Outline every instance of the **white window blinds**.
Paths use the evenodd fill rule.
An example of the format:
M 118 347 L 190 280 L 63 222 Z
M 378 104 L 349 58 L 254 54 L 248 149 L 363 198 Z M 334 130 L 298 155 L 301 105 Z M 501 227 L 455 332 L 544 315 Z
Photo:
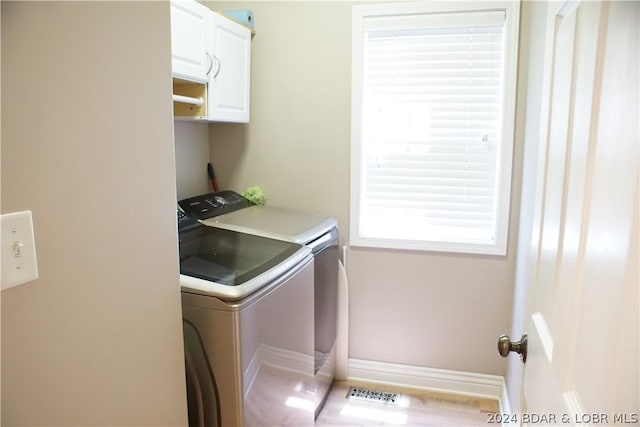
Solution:
M 357 232 L 362 241 L 368 239 L 412 242 L 421 241 L 484 244 L 495 244 L 498 221 L 500 171 L 503 140 L 504 11 L 397 15 L 365 17 L 362 26 L 362 90 L 359 193 Z

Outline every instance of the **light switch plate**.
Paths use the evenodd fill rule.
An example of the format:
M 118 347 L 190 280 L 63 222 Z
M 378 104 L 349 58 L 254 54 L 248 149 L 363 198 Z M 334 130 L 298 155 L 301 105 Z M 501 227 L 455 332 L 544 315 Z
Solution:
M 38 278 L 38 272 L 31 211 L 26 211 L 0 215 L 1 229 L 1 257 L 2 261 L 1 286 L 3 290 L 23 284 Z

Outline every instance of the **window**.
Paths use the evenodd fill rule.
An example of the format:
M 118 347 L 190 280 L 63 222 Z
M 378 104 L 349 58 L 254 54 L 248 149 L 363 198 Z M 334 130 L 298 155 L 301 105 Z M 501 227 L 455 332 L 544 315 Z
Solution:
M 351 228 L 350 243 L 355 246 L 364 246 L 505 255 L 506 251 L 513 142 L 519 9 L 517 2 L 437 3 L 416 3 L 353 6 L 352 132 Z

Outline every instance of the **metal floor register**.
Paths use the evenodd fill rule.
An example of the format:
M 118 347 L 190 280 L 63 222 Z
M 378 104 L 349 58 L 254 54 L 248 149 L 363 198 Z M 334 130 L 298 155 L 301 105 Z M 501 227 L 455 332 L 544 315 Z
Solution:
M 368 401 L 391 404 L 397 405 L 400 395 L 399 393 L 386 392 L 382 391 L 371 390 L 358 387 L 351 387 L 348 392 L 346 397 L 349 399 L 354 399 Z

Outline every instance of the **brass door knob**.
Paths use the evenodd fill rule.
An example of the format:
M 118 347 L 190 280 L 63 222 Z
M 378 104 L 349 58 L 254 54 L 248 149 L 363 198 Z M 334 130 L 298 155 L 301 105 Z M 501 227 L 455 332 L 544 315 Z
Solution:
M 524 333 L 519 341 L 512 342 L 507 334 L 499 336 L 498 345 L 497 344 L 498 351 L 501 356 L 506 358 L 510 352 L 514 352 L 520 354 L 523 363 L 526 363 L 528 338 L 526 333 Z

